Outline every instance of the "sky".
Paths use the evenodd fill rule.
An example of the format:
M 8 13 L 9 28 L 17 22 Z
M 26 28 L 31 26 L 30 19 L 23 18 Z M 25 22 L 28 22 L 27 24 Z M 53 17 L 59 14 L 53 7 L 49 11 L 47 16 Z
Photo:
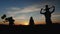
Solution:
M 54 4 L 55 8 L 55 12 L 53 13 L 51 18 L 53 23 L 58 22 L 56 23 L 60 23 L 59 19 L 60 21 L 60 3 L 59 5 L 60 1 L 60 0 L 0 0 L 0 17 L 1 17 L 4 13 L 5 15 L 6 13 L 7 17 L 11 17 L 12 16 L 15 21 L 14 23 L 17 24 L 21 25 L 19 24 L 25 25 L 29 24 L 29 20 L 31 16 L 33 17 L 35 24 L 45 24 L 45 19 L 44 15 L 40 14 L 40 12 L 41 8 L 45 8 L 45 5 L 49 5 L 49 7 L 53 6 Z M 1 21 L 4 21 L 0 18 L 0 25 L 1 24 L 8 24 L 8 22 L 4 23 Z M 51 11 L 52 11 L 52 10 L 51 9 Z

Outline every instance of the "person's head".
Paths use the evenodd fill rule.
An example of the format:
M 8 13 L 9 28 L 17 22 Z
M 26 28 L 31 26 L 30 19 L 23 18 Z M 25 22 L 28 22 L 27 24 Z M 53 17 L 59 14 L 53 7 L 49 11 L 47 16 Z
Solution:
M 48 8 L 48 5 L 45 5 L 46 8 Z
M 9 17 L 9 19 L 14 19 L 11 17 Z

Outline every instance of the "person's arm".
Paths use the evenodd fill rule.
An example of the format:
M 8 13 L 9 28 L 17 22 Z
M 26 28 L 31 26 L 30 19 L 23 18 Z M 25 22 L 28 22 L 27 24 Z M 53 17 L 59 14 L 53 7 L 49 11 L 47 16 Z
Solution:
M 45 13 L 42 13 L 43 7 L 40 11 L 41 14 L 43 14 Z
M 51 13 L 53 13 L 55 10 L 55 6 L 53 6 L 53 9 Z

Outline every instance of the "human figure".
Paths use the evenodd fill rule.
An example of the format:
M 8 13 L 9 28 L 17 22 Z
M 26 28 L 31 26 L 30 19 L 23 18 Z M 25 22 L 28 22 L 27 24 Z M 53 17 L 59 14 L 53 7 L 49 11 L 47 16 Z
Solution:
M 34 22 L 33 17 L 30 17 L 29 25 L 33 26 L 34 24 Z
M 15 20 L 11 17 L 8 17 L 7 19 L 6 14 L 5 14 L 0 18 L 6 20 L 2 22 L 6 23 L 4 22 L 9 22 L 9 25 L 12 26 L 13 25 Z
M 9 18 L 4 19 L 9 22 L 9 26 L 13 26 L 15 20 L 11 17 L 7 17 Z
M 55 6 L 53 6 L 50 8 L 47 6 L 49 5 L 46 5 L 44 10 L 43 7 L 40 12 L 42 14 L 45 16 L 46 24 L 52 24 L 51 18 L 51 14 L 55 11 Z M 50 13 L 49 9 L 50 9 L 53 8 L 53 9 Z M 42 10 L 47 11 L 43 13 Z

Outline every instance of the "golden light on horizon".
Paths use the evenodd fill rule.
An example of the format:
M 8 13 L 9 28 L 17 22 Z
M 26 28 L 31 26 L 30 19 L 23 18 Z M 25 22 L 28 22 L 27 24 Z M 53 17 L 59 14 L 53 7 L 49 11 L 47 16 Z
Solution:
M 25 20 L 15 20 L 14 25 L 29 25 L 29 21 Z M 40 24 L 46 24 L 45 21 L 40 21 L 42 20 L 38 21 L 34 21 L 35 25 Z M 54 20 L 53 18 L 52 22 L 55 23 L 59 23 L 59 21 L 58 20 Z M 3 23 L 4 22 L 0 22 L 0 24 L 10 25 L 9 24 L 9 22 Z
M 24 21 L 23 25 L 29 25 L 29 22 L 28 21 Z
M 15 23 L 13 24 L 18 25 L 29 25 L 29 22 L 27 21 L 15 21 Z
M 29 23 L 25 23 L 22 25 L 29 25 Z

